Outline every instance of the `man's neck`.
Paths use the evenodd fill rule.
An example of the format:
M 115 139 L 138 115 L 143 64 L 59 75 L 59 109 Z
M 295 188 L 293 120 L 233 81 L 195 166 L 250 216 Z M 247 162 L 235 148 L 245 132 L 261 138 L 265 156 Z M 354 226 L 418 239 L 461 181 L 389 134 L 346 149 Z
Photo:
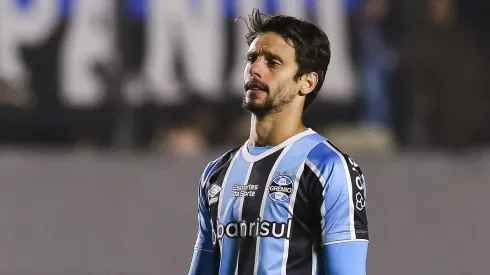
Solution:
M 290 112 L 289 110 L 284 110 L 281 112 L 277 113 L 265 116 L 266 117 L 258 117 L 252 113 L 250 135 L 249 141 L 250 141 L 249 145 L 254 146 L 275 146 L 281 143 L 291 137 L 306 130 L 306 129 L 301 120 L 301 116 Z

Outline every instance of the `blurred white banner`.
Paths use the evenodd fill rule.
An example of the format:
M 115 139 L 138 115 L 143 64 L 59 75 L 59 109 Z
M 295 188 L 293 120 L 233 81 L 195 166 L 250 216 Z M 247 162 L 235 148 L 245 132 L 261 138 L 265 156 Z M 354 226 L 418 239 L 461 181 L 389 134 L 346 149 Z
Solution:
M 224 85 L 228 82 L 235 93 L 242 93 L 243 81 L 244 54 L 247 48 L 244 38 L 246 27 L 245 22 L 237 21 L 236 33 L 231 37 L 224 30 L 226 19 L 224 4 L 234 1 L 210 0 L 177 1 L 165 0 L 125 0 L 133 9 L 146 7 L 139 11 L 143 16 L 137 20 L 146 20 L 147 30 L 143 67 L 134 79 L 145 82 L 146 91 L 141 90 L 142 85 L 129 85 L 125 87 L 138 87 L 130 93 L 148 93 L 138 96 L 152 99 L 164 104 L 171 104 L 181 101 L 183 89 L 190 88 L 211 98 L 219 99 Z M 97 106 L 104 99 L 107 88 L 94 70 L 95 64 L 100 63 L 106 64 L 117 57 L 116 32 L 116 1 L 82 0 L 2 0 L 0 4 L 0 80 L 11 82 L 26 81 L 31 78 L 29 67 L 20 55 L 20 47 L 43 45 L 55 32 L 64 17 L 67 25 L 60 36 L 58 82 L 61 100 L 69 106 L 79 106 L 88 107 Z M 347 47 L 345 18 L 340 0 L 318 0 L 315 7 L 319 24 L 327 33 L 331 41 L 332 59 L 324 86 L 319 98 L 325 100 L 343 101 L 352 99 L 356 83 Z M 304 18 L 307 14 L 305 2 L 296 0 L 276 1 L 277 12 Z M 266 0 L 234 0 L 235 15 L 245 17 L 256 7 L 264 7 Z M 225 48 L 229 39 L 234 39 L 236 46 L 230 72 L 231 79 L 224 81 L 222 77 L 225 66 Z M 188 82 L 182 83 L 176 76 L 174 65 L 174 57 L 177 50 L 182 54 L 183 68 Z

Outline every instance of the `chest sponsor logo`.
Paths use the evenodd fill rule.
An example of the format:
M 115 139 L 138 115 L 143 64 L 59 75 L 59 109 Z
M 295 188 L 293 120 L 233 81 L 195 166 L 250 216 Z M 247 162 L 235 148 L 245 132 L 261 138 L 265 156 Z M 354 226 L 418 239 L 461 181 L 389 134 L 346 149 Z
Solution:
M 293 192 L 293 181 L 291 177 L 287 175 L 278 175 L 270 182 L 268 193 L 269 191 L 269 198 L 274 201 L 279 202 L 283 202 L 289 199 Z
M 238 222 L 232 222 L 225 224 L 219 224 L 217 228 L 217 239 L 220 240 L 225 236 L 230 238 L 247 237 L 268 237 L 289 239 L 291 235 L 292 229 L 292 219 L 288 219 L 285 223 L 264 221 L 258 220 L 251 222 L 244 221 Z
M 234 185 L 232 191 L 232 196 L 235 197 L 254 197 L 258 189 L 258 185 Z

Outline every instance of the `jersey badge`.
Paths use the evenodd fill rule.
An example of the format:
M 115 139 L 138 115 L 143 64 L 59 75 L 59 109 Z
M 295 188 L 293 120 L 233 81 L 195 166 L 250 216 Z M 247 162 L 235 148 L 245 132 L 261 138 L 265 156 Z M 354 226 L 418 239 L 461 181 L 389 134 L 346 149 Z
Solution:
M 269 198 L 277 202 L 283 202 L 289 199 L 293 192 L 293 181 L 291 177 L 292 173 L 288 173 L 290 174 L 284 174 L 275 176 L 271 182 L 269 186 Z

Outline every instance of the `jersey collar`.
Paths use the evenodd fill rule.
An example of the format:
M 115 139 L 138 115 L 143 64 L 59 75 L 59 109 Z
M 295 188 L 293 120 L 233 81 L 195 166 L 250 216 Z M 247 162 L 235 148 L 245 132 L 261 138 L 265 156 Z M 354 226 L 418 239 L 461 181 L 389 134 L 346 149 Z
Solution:
M 264 158 L 278 151 L 291 144 L 308 135 L 314 134 L 316 132 L 310 128 L 308 128 L 308 129 L 289 138 L 284 141 L 283 142 L 260 154 L 255 156 L 249 153 L 248 148 L 249 142 L 249 138 L 242 147 L 241 150 L 242 155 L 245 160 L 249 162 L 254 162 Z

